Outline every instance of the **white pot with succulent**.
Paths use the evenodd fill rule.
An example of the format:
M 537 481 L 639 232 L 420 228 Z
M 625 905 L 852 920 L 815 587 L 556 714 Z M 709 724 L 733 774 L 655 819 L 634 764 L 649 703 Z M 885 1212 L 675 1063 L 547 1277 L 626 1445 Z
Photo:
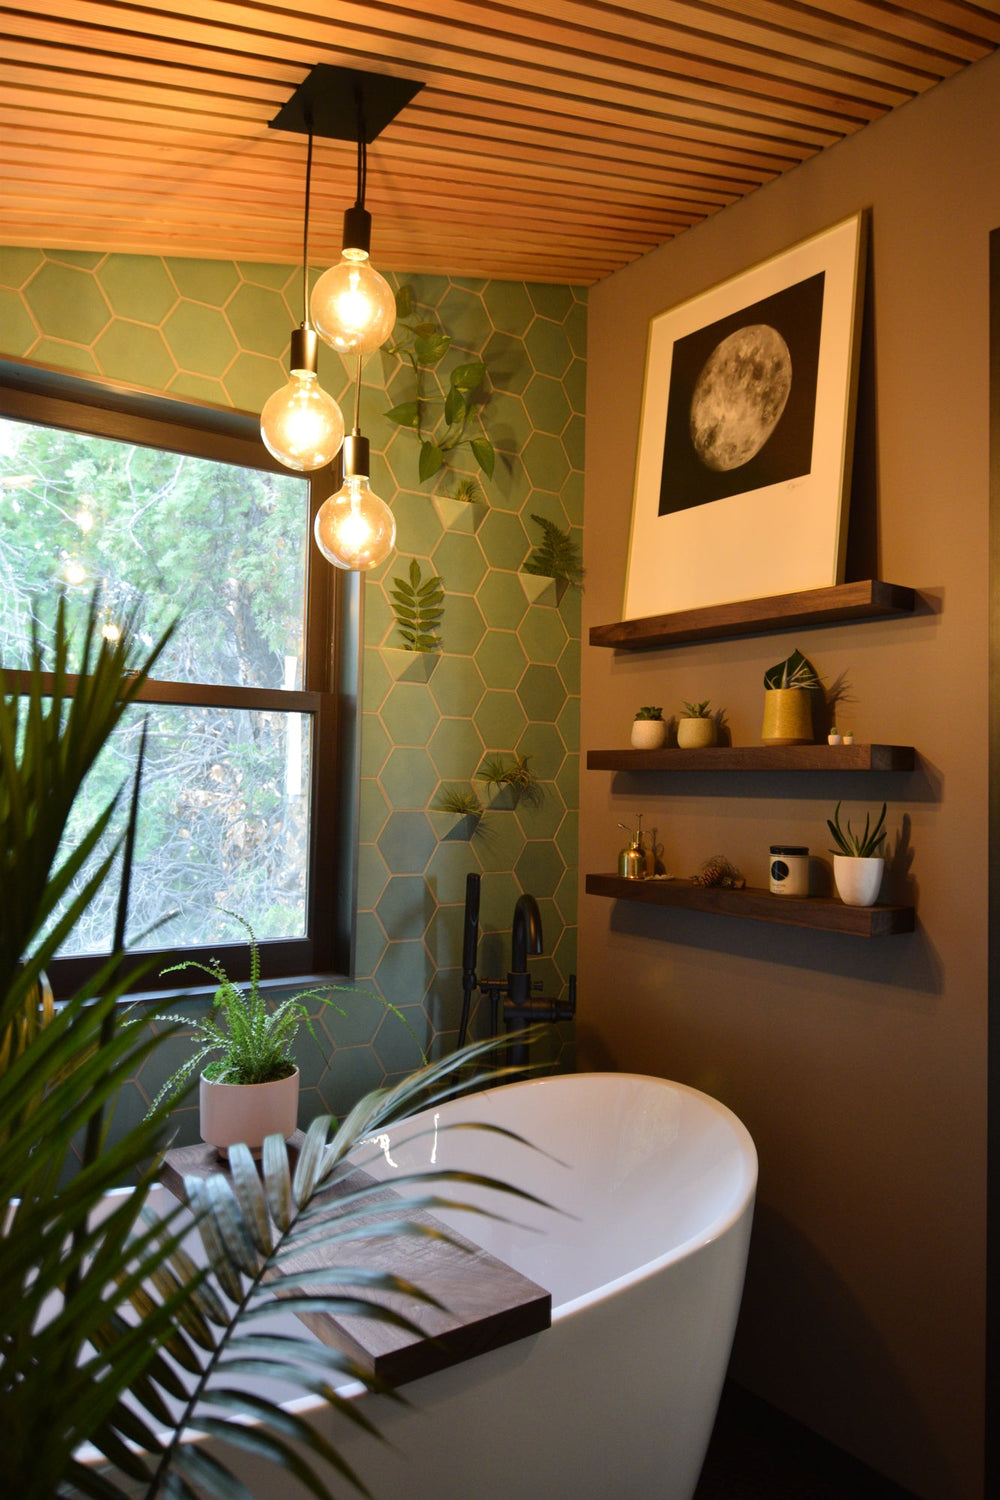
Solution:
M 684 702 L 684 714 L 678 716 L 677 725 L 677 746 L 684 749 L 704 748 L 715 745 L 717 738 L 717 725 L 716 718 L 708 713 L 709 699 L 698 703 Z
M 332 1005 L 343 1016 L 346 1012 L 329 999 L 329 988 L 303 991 L 272 1005 L 260 983 L 260 955 L 252 925 L 236 913 L 220 908 L 242 925 L 250 938 L 250 978 L 246 992 L 230 979 L 217 959 L 205 964 L 190 959 L 169 967 L 164 974 L 190 968 L 200 969 L 217 983 L 212 1014 L 197 1020 L 177 1015 L 168 1018 L 194 1030 L 195 1051 L 169 1079 L 155 1102 L 179 1095 L 203 1063 L 199 1081 L 200 1138 L 226 1156 L 230 1146 L 243 1141 L 257 1157 L 268 1134 L 279 1134 L 287 1140 L 297 1129 L 300 1073 L 290 1052 L 302 1025 L 317 1039 L 306 1001 Z
M 851 906 L 866 907 L 874 905 L 879 893 L 884 873 L 885 857 L 876 853 L 885 836 L 884 825 L 887 810 L 885 802 L 873 828 L 868 812 L 863 833 L 855 834 L 848 819 L 845 829 L 840 822 L 841 803 L 838 802 L 833 819 L 828 819 L 828 825 L 837 847 L 832 849 L 834 877 L 837 893 L 843 903 Z
M 666 740 L 667 726 L 662 717 L 662 707 L 644 706 L 637 711 L 631 728 L 631 744 L 636 749 L 657 749 L 663 746 Z
M 761 737 L 764 742 L 774 745 L 810 744 L 814 742 L 813 710 L 814 694 L 822 686 L 819 674 L 801 652 L 795 650 L 789 657 L 766 671 L 764 677 L 765 699 Z

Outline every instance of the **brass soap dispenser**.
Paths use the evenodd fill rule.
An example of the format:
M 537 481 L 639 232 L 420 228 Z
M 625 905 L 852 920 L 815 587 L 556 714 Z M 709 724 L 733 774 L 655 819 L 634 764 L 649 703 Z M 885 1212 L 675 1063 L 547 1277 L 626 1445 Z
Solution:
M 628 879 L 641 880 L 646 878 L 646 863 L 645 852 L 642 846 L 642 813 L 637 814 L 636 828 L 630 829 L 624 822 L 617 825 L 629 833 L 630 843 L 619 853 L 618 868 L 619 876 Z

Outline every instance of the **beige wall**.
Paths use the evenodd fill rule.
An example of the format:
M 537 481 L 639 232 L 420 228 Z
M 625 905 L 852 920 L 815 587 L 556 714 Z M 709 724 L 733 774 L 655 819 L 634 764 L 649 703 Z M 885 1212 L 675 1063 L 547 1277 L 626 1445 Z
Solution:
M 706 1088 L 737 1110 L 755 1136 L 761 1164 L 758 1216 L 733 1372 L 743 1383 L 919 1494 L 933 1499 L 982 1495 L 985 1233 L 987 824 L 988 235 L 1000 220 L 1000 57 L 993 57 L 597 286 L 590 299 L 584 629 L 620 618 L 647 325 L 651 316 L 864 207 L 871 208 L 868 315 L 859 420 L 862 438 L 853 532 L 855 574 L 917 587 L 926 602 L 915 617 L 629 655 L 583 646 L 582 746 L 624 746 L 636 706 L 706 697 L 728 708 L 734 744 L 759 738 L 763 670 L 798 645 L 830 680 L 846 669 L 856 698 L 848 714 L 858 738 L 916 745 L 920 768 L 910 777 L 629 777 L 582 771 L 581 875 L 613 868 L 622 837 L 615 824 L 641 808 L 663 842 L 668 870 L 686 876 L 719 851 L 742 865 L 752 885 L 765 885 L 767 844 L 799 841 L 826 855 L 825 819 L 841 795 L 863 808 L 889 799 L 892 840 L 902 839 L 896 890 L 916 899 L 917 934 L 870 941 L 652 909 L 580 895 L 580 1046 L 582 1066 L 658 1073 Z

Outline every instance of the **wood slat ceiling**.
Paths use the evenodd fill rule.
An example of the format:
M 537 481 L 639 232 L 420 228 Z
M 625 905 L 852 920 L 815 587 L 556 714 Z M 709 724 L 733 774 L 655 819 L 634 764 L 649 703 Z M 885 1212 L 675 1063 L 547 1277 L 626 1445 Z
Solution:
M 999 6 L 954 0 L 832 0 L 811 4 L 785 0 L 645 0 L 623 5 L 584 0 L 490 4 L 477 0 L 435 0 L 427 5 L 358 0 L 176 0 L 164 4 L 111 0 L 38 0 L 0 13 L 0 244 L 298 263 L 301 253 L 306 138 L 269 129 L 269 122 L 317 61 L 420 80 L 426 85 L 369 149 L 367 204 L 374 216 L 373 260 L 384 269 L 590 284 L 988 54 L 1000 43 Z M 317 266 L 338 258 L 342 210 L 354 199 L 355 152 L 352 144 L 321 140 L 315 147 L 310 261 Z

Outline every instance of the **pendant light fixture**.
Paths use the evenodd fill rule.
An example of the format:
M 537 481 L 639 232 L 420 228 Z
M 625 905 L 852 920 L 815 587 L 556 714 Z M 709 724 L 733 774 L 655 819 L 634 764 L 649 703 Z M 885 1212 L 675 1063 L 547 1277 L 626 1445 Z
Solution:
M 313 321 L 321 338 L 342 355 L 363 355 L 375 352 L 391 334 L 396 319 L 395 298 L 391 287 L 370 262 L 371 216 L 364 205 L 367 167 L 367 144 L 362 98 L 358 89 L 357 156 L 357 188 L 355 205 L 344 212 L 342 260 L 320 277 L 312 293 L 311 308 Z
M 357 426 L 361 384 L 361 359 L 359 355 L 355 396 L 355 416 L 353 433 L 345 439 L 343 449 L 343 483 L 339 491 L 320 505 L 314 524 L 314 538 L 321 552 L 335 566 L 352 571 L 367 571 L 381 563 L 395 546 L 396 525 L 391 509 L 370 487 L 370 447 Z
M 265 446 L 282 465 L 297 472 L 310 472 L 330 464 L 341 450 L 344 438 L 344 421 L 339 405 L 319 384 L 317 370 L 317 332 L 310 326 L 308 304 L 308 235 L 313 136 L 310 130 L 308 138 L 303 235 L 303 318 L 300 327 L 292 332 L 290 351 L 290 373 L 288 382 L 268 398 L 261 412 L 260 431 Z

